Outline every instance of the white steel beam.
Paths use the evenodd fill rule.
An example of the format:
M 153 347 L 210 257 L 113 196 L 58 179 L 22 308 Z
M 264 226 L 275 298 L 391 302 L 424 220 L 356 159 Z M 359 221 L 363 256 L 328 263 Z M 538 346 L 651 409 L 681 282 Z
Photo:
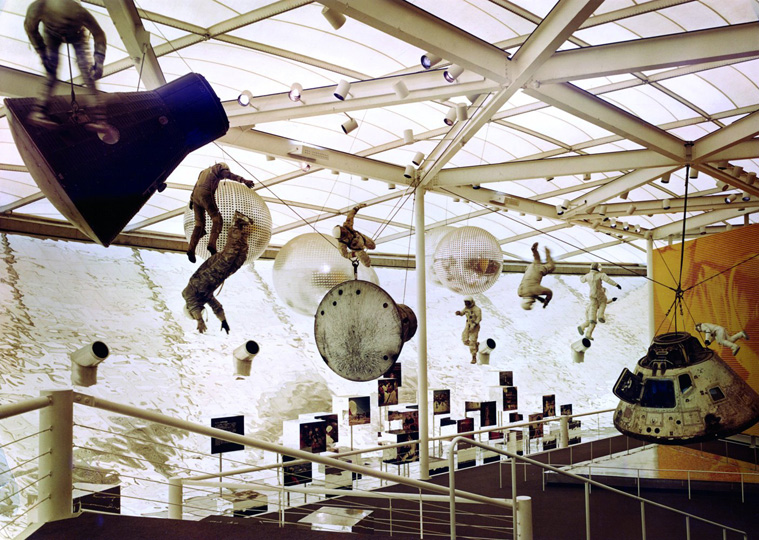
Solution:
M 542 229 L 535 230 L 501 239 L 498 240 L 499 244 L 503 245 L 509 243 L 511 243 L 534 237 L 538 235 L 546 234 L 567 228 L 572 227 L 573 223 L 562 223 Z
M 439 187 L 483 183 L 522 180 L 527 179 L 599 172 L 621 171 L 641 168 L 664 167 L 677 167 L 680 163 L 651 150 L 633 150 L 627 151 L 522 161 L 514 161 L 506 163 L 447 169 L 440 172 L 434 185 Z
M 531 88 L 525 89 L 525 93 L 533 97 L 630 140 L 679 162 L 685 159 L 686 153 L 683 141 L 677 137 L 617 107 L 586 91 L 567 83 L 542 85 L 537 88 Z
M 759 154 L 759 139 L 751 139 L 753 140 L 746 141 L 732 145 L 710 156 L 709 161 L 729 160 L 740 159 L 755 159 Z
M 105 0 L 105 6 L 136 69 L 140 72 L 146 88 L 152 90 L 166 84 L 166 80 L 159 64 L 155 53 L 150 43 L 150 34 L 144 28 L 135 6 L 132 0 Z
M 668 35 L 558 52 L 542 66 L 535 76 L 535 80 L 545 83 L 555 83 L 641 71 L 646 71 L 726 60 L 738 60 L 759 54 L 759 22 L 749 23 Z
M 728 126 L 705 136 L 695 141 L 692 151 L 693 160 L 696 162 L 702 161 L 709 158 L 715 154 L 737 143 L 753 137 L 759 134 L 759 110 L 741 119 L 734 122 Z M 758 152 L 756 157 L 759 157 Z
M 685 198 L 670 199 L 669 209 L 664 209 L 661 199 L 620 203 L 606 203 L 605 217 L 625 218 L 635 216 L 659 214 L 682 214 L 685 207 Z M 743 208 L 759 208 L 759 197 L 747 202 L 737 200 L 731 203 L 726 203 L 724 199 L 728 192 L 717 196 L 689 197 L 687 203 L 687 212 L 706 212 L 714 210 L 732 210 L 735 214 L 734 218 L 739 215 L 739 210 Z M 574 217 L 578 218 L 597 219 L 601 216 L 597 214 L 582 214 Z M 626 213 L 631 203 L 636 209 L 632 215 Z
M 507 71 L 508 54 L 498 48 L 423 10 L 407 2 L 400 2 L 389 0 L 377 0 L 358 2 L 347 0 L 324 0 L 320 3 L 345 15 L 377 29 L 427 52 L 435 54 L 466 69 L 503 84 L 508 82 Z
M 566 252 L 553 257 L 555 261 L 565 260 L 572 257 L 615 246 L 621 244 L 626 243 L 630 245 L 629 241 L 619 239 L 576 250 L 570 252 Z
M 425 227 L 425 232 L 435 228 L 453 224 L 496 212 L 496 209 L 488 208 L 487 208 L 436 222 Z M 378 244 L 385 243 L 407 237 L 415 233 L 415 228 L 411 228 L 407 231 L 404 231 L 392 234 L 376 239 L 374 243 Z
M 680 167 L 659 167 L 655 168 L 639 169 L 623 175 L 571 201 L 573 207 L 564 214 L 567 218 L 584 213 L 588 209 L 631 190 L 646 184 L 666 173 L 673 172 Z
M 0 207 L 0 214 L 6 214 L 12 212 L 17 209 L 45 198 L 45 195 L 41 192 L 37 192 Z
M 751 213 L 748 208 L 744 210 L 719 210 L 703 213 L 693 217 L 688 217 L 686 221 L 686 234 L 690 231 L 715 223 Z M 672 223 L 652 229 L 653 237 L 656 240 L 666 239 L 670 235 L 678 236 L 682 234 L 682 221 Z

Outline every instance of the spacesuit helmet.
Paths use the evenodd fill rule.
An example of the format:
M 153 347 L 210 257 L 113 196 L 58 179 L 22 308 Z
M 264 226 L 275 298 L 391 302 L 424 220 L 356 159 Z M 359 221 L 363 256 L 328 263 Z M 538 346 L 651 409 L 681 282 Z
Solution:
M 474 300 L 472 296 L 465 296 L 463 299 L 465 305 L 469 306 L 470 304 L 472 305 L 474 304 Z
M 521 307 L 525 310 L 530 310 L 534 307 L 535 299 L 530 297 L 529 297 L 527 298 L 523 298 L 521 302 Z
M 600 271 L 601 271 L 601 264 L 598 262 L 593 262 L 591 265 L 591 270 Z
M 217 164 L 218 169 L 221 170 L 230 170 L 230 169 L 227 163 L 223 162 L 221 162 Z

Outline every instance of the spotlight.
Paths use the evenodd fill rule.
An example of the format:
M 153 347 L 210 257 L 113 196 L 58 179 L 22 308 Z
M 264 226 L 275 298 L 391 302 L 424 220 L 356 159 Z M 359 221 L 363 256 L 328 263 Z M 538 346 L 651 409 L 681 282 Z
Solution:
M 728 187 L 726 182 L 720 181 L 717 182 L 717 186 L 721 191 L 725 191 L 727 188 Z
M 404 144 L 410 144 L 414 143 L 414 139 L 413 130 L 411 129 L 405 129 L 403 132 L 403 136 Z
M 346 21 L 346 17 L 341 13 L 335 10 L 333 10 L 325 6 L 321 12 L 324 17 L 335 30 L 339 30 L 343 26 Z
M 361 177 L 361 180 L 363 181 L 367 181 L 370 179 L 367 177 Z
M 690 179 L 694 179 L 698 178 L 698 170 L 694 168 L 691 167 L 689 173 L 689 177 Z
M 460 66 L 453 64 L 450 67 L 444 71 L 444 78 L 448 83 L 452 83 L 463 73 L 464 69 Z
M 670 209 L 670 199 L 663 199 L 662 202 L 662 207 L 665 211 L 666 210 Z
M 542 219 L 542 216 L 536 216 L 536 221 L 542 221 L 543 217 Z
M 71 364 L 71 379 L 73 385 L 89 387 L 97 383 L 97 366 L 109 356 L 109 349 L 107 345 L 100 341 L 96 341 L 82 347 L 76 351 L 70 354 Z
M 266 161 L 274 161 L 275 159 L 275 157 L 267 154 L 265 157 Z
M 636 208 L 636 206 L 632 204 L 631 204 L 629 205 L 628 206 L 626 212 L 627 215 L 631 215 L 635 212 Z
M 396 95 L 399 99 L 405 99 L 409 95 L 409 91 L 405 83 L 401 80 L 397 80 L 392 86 L 394 91 Z
M 421 152 L 417 152 L 412 160 L 413 164 L 418 167 L 420 165 L 424 158 L 424 154 Z
M 622 227 L 624 231 L 629 231 L 630 225 L 629 227 L 629 223 L 625 222 L 622 222 Z
M 558 204 L 555 206 L 557 215 L 561 216 L 562 215 L 564 214 L 564 210 L 566 210 L 559 204 Z
M 444 123 L 449 126 L 452 126 L 456 118 L 456 108 L 452 107 L 450 107 L 444 119 Z
M 335 175 L 339 175 L 339 171 L 334 169 L 330 171 L 331 173 L 331 174 Z
M 670 182 L 671 174 L 672 173 L 667 173 L 661 176 L 661 183 L 663 184 L 667 184 Z
M 745 192 L 743 192 L 742 195 L 742 201 L 747 202 L 748 202 L 751 200 L 751 196 L 749 193 Z
M 302 171 L 306 172 L 310 171 L 311 167 L 311 164 L 307 162 L 303 161 L 301 162 L 300 163 L 300 167 Z
M 334 97 L 342 101 L 346 98 L 349 92 L 350 86 L 350 82 L 341 79 L 338 84 L 334 93 Z
M 250 340 L 241 345 L 233 351 L 233 359 L 235 370 L 235 375 L 238 377 L 246 377 L 250 375 L 252 361 L 259 351 L 259 345 L 254 341 Z
M 460 202 L 460 198 L 454 198 L 451 200 L 455 203 L 456 203 Z
M 554 179 L 554 177 L 552 176 L 548 176 L 550 177 L 546 177 L 546 181 L 553 181 Z
M 462 103 L 456 104 L 456 121 L 463 121 L 467 120 L 468 116 L 468 112 L 466 104 Z
M 732 194 L 730 195 L 725 197 L 724 199 L 725 203 L 729 204 L 736 200 L 738 196 L 737 194 Z
M 472 184 L 472 189 L 477 190 L 479 190 L 481 186 L 479 185 L 481 184 Z
M 492 338 L 488 338 L 481 345 L 477 355 L 477 360 L 479 365 L 489 365 L 490 359 L 490 355 L 496 346 L 496 342 Z
M 736 177 L 740 177 L 743 171 L 743 167 L 741 166 L 734 166 L 732 169 L 731 174 Z
M 396 189 L 396 185 L 393 183 L 389 183 L 388 185 L 388 189 L 391 190 L 392 190 Z
M 300 102 L 302 94 L 303 88 L 300 83 L 296 82 L 292 84 L 288 95 L 290 100 L 294 102 Z
M 564 210 L 566 210 L 568 209 L 570 205 L 570 201 L 568 199 L 564 199 L 561 204 L 561 208 Z
M 701 226 L 699 230 L 699 234 L 703 235 L 706 234 L 706 228 L 705 226 Z
M 610 227 L 612 228 L 616 228 L 617 224 L 617 221 L 615 217 L 611 217 L 613 218 L 610 218 Z
M 591 174 L 589 173 L 585 173 L 583 176 L 583 181 L 590 181 L 591 179 Z
M 421 56 L 421 64 L 424 69 L 429 69 L 440 62 L 442 58 L 434 54 L 430 53 L 426 53 Z
M 725 160 L 717 162 L 717 168 L 720 170 L 724 170 L 731 166 L 730 165 L 727 160 Z
M 641 233 L 641 227 L 640 225 L 636 225 L 635 228 L 635 232 L 637 233 Z
M 749 185 L 753 185 L 756 179 L 757 173 L 755 172 L 749 172 L 747 176 L 746 183 Z
M 252 94 L 249 90 L 245 90 L 240 93 L 237 99 L 239 105 L 243 107 L 249 106 L 252 98 Z
M 349 118 L 349 120 L 342 124 L 341 127 L 345 134 L 347 134 L 351 132 L 356 129 L 358 125 L 357 121 L 353 118 Z
M 599 215 L 604 216 L 605 216 L 607 207 L 605 204 L 603 204 L 599 206 L 598 211 Z
M 404 173 L 404 177 L 408 179 L 410 179 L 414 177 L 415 169 L 412 165 L 407 165 L 405 168 Z

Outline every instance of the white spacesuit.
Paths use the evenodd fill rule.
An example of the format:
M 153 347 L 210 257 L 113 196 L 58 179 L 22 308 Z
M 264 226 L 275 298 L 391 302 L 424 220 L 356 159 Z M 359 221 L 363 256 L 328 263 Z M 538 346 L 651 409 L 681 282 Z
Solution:
M 472 358 L 471 363 L 475 364 L 477 360 L 477 352 L 479 348 L 478 336 L 482 317 L 481 309 L 477 306 L 471 296 L 466 296 L 464 299 L 465 309 L 454 312 L 458 316 L 466 316 L 466 324 L 461 336 L 463 344 L 469 347 Z
M 555 268 L 555 264 L 551 257 L 549 248 L 545 248 L 546 260 L 545 264 L 542 263 L 538 250 L 538 244 L 537 242 L 532 245 L 533 262 L 528 265 L 518 288 L 518 295 L 522 298 L 521 307 L 526 310 L 531 310 L 536 300 L 542 303 L 545 309 L 552 298 L 552 293 L 551 289 L 541 285 L 542 278 L 547 274 L 553 272 Z
M 705 334 L 704 340 L 707 347 L 713 340 L 719 344 L 727 347 L 731 349 L 733 355 L 735 356 L 741 347 L 734 342 L 738 339 L 750 340 L 745 331 L 741 331 L 730 336 L 724 327 L 710 323 L 697 323 L 695 326 L 696 331 Z
M 603 282 L 621 289 L 620 285 L 610 278 L 602 270 L 599 262 L 592 263 L 590 272 L 581 277 L 581 282 L 589 284 L 589 302 L 586 312 L 586 320 L 582 325 L 578 326 L 578 332 L 585 337 L 592 340 L 592 334 L 598 322 L 605 323 L 605 310 L 608 304 L 608 300 Z M 617 300 L 614 297 L 612 301 Z
M 371 267 L 371 259 L 365 250 L 376 248 L 376 243 L 372 239 L 357 231 L 353 227 L 355 216 L 359 209 L 366 207 L 366 204 L 362 203 L 353 208 L 347 215 L 344 224 L 333 227 L 333 237 L 337 239 L 339 244 L 338 246 L 342 256 L 349 259 L 357 258 L 365 267 Z

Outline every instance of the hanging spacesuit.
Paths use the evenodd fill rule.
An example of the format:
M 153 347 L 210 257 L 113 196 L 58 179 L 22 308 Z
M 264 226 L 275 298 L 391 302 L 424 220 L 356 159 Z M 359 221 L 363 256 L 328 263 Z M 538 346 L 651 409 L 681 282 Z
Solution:
M 578 327 L 578 332 L 585 337 L 592 340 L 592 334 L 598 322 L 605 323 L 605 310 L 608 304 L 608 300 L 603 282 L 621 289 L 621 285 L 610 278 L 602 270 L 600 263 L 594 262 L 591 266 L 591 270 L 580 278 L 581 282 L 589 284 L 589 303 L 586 309 L 586 321 Z M 611 302 L 616 301 L 614 297 Z
M 541 285 L 542 277 L 554 271 L 555 264 L 551 257 L 549 248 L 545 247 L 546 263 L 542 263 L 538 250 L 538 244 L 536 241 L 532 246 L 533 261 L 527 267 L 517 291 L 519 296 L 522 297 L 521 307 L 526 310 L 531 310 L 536 300 L 542 303 L 545 309 L 553 296 L 551 289 Z
M 201 171 L 190 198 L 189 206 L 194 212 L 195 225 L 191 237 L 187 253 L 188 258 L 192 263 L 196 263 L 195 250 L 201 237 L 205 235 L 205 213 L 208 213 L 212 221 L 212 226 L 208 242 L 208 251 L 213 255 L 217 250 L 216 242 L 223 226 L 223 220 L 215 200 L 215 193 L 221 180 L 228 179 L 242 183 L 250 188 L 254 186 L 253 182 L 231 172 L 227 164 L 222 162 L 216 164 Z
M 185 309 L 191 318 L 197 321 L 198 332 L 205 333 L 206 327 L 202 315 L 205 304 L 209 305 L 214 313 L 221 322 L 221 328 L 228 333 L 230 329 L 221 303 L 215 298 L 213 293 L 220 286 L 245 263 L 248 251 L 248 238 L 252 230 L 253 220 L 239 212 L 235 212 L 234 220 L 228 231 L 227 241 L 222 251 L 213 255 L 203 263 L 191 277 L 187 286 L 181 293 L 186 303 Z
M 365 267 L 371 267 L 371 259 L 365 250 L 377 248 L 375 242 L 370 238 L 357 231 L 353 227 L 354 219 L 359 209 L 366 207 L 366 204 L 362 203 L 353 208 L 347 215 L 344 224 L 333 227 L 333 237 L 338 240 L 338 245 L 341 255 L 348 259 L 357 258 Z
M 749 340 L 747 333 L 743 330 L 730 336 L 724 327 L 710 323 L 697 323 L 695 326 L 696 331 L 705 334 L 704 341 L 707 346 L 714 340 L 719 344 L 727 347 L 731 349 L 733 355 L 735 356 L 741 347 L 734 342 L 739 339 Z
M 85 85 L 93 95 L 95 104 L 85 116 L 75 106 L 73 113 L 80 113 L 73 119 L 78 123 L 85 123 L 85 129 L 96 132 L 105 143 L 113 144 L 119 140 L 118 130 L 105 122 L 105 111 L 96 89 L 95 81 L 102 76 L 106 49 L 106 35 L 90 12 L 73 0 L 37 0 L 28 7 L 24 22 L 24 29 L 37 53 L 41 59 L 46 72 L 46 80 L 44 96 L 35 111 L 30 114 L 29 119 L 34 124 L 45 127 L 55 127 L 60 124 L 50 117 L 48 109 L 57 81 L 60 45 L 66 42 L 74 47 L 77 63 Z M 94 42 L 94 64 L 91 65 L 88 43 L 88 30 L 92 35 Z M 44 40 L 39 30 L 40 23 L 44 24 Z
M 471 296 L 466 296 L 464 299 L 465 309 L 454 312 L 458 316 L 465 316 L 466 322 L 461 338 L 464 345 L 468 346 L 472 357 L 471 363 L 475 364 L 477 360 L 477 352 L 479 348 L 478 336 L 482 317 L 481 309 L 477 306 Z

